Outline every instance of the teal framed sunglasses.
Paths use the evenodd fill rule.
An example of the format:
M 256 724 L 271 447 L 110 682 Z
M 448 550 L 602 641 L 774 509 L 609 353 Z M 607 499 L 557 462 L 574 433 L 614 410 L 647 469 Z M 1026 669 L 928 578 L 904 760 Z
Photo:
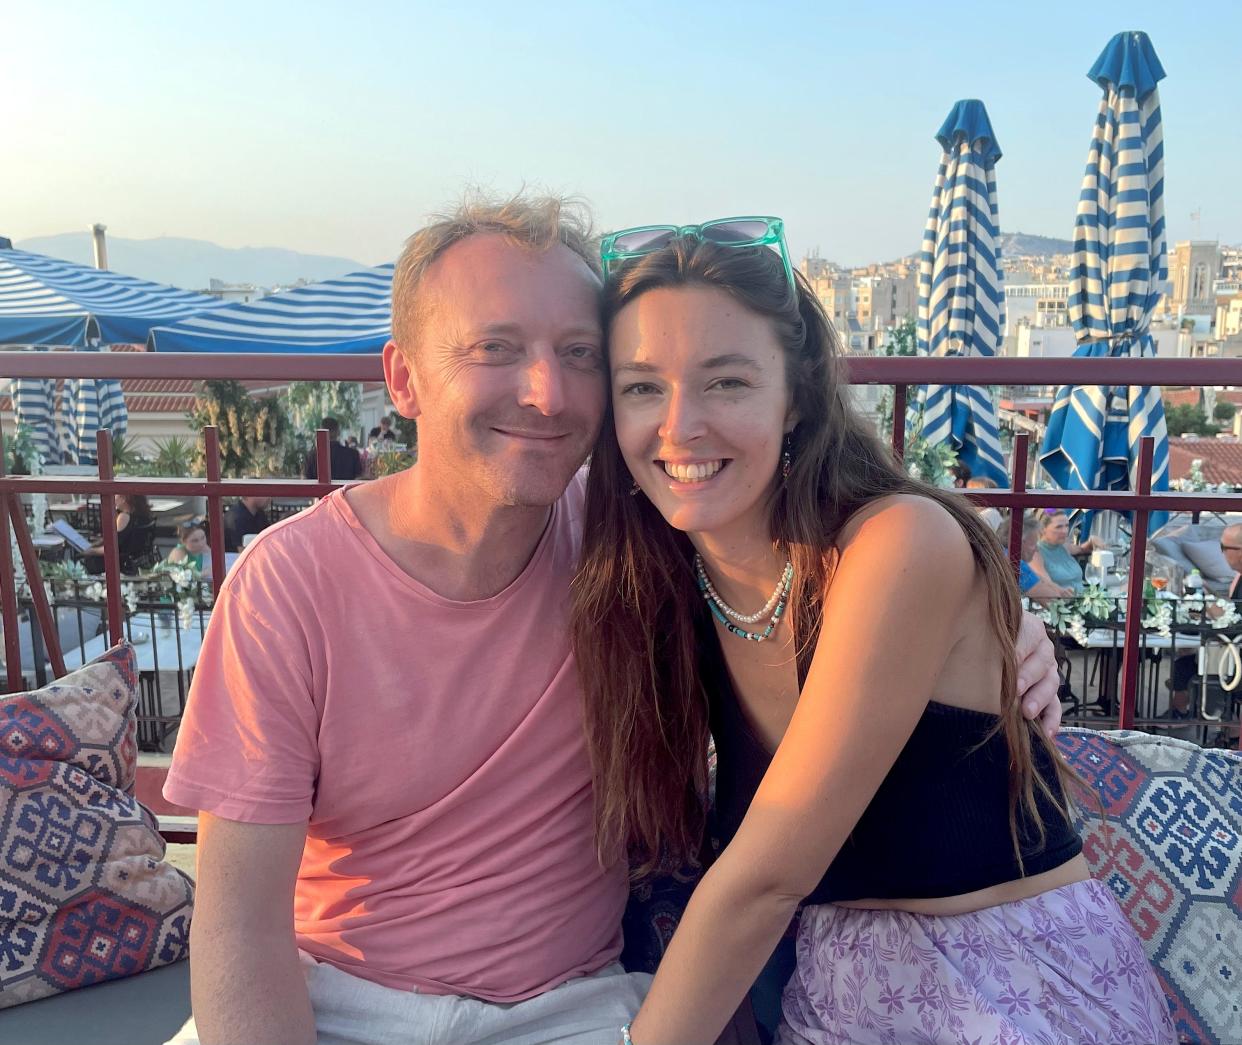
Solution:
M 611 264 L 643 256 L 660 250 L 678 237 L 691 236 L 726 247 L 775 247 L 780 257 L 791 290 L 797 290 L 783 230 L 785 225 L 781 219 L 769 216 L 743 216 L 717 219 L 696 225 L 654 225 L 631 228 L 608 234 L 601 241 L 601 259 L 604 275 L 608 277 Z

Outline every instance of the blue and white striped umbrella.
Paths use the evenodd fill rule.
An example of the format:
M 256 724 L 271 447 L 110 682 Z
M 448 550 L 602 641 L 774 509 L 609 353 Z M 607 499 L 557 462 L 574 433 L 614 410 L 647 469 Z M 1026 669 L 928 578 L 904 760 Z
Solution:
M 94 338 L 106 344 L 143 342 L 155 323 L 169 323 L 206 309 L 218 308 L 222 302 L 212 297 L 19 250 L 0 248 L 0 345 L 50 345 L 82 347 Z
M 1104 90 L 1093 134 L 1075 222 L 1074 261 L 1067 309 L 1079 343 L 1074 356 L 1136 358 L 1157 354 L 1149 323 L 1168 275 L 1165 237 L 1162 128 L 1157 83 L 1166 75 L 1145 33 L 1128 31 L 1113 37 L 1087 75 Z M 1163 405 L 1158 387 L 1122 386 L 1066 386 L 1057 391 L 1039 461 L 1057 485 L 1065 490 L 1136 489 L 1140 439 L 1155 436 L 1152 490 L 1168 490 L 1168 442 Z M 1151 531 L 1164 524 L 1168 513 L 1151 513 Z M 1083 532 L 1091 525 L 1087 512 Z
M 918 347 L 920 354 L 940 356 L 995 356 L 1004 333 L 1005 317 L 994 165 L 1001 156 L 984 104 L 977 100 L 957 101 L 936 136 L 944 151 L 935 181 L 918 274 Z M 975 477 L 990 478 L 1003 487 L 1009 484 L 1000 444 L 996 409 L 988 389 L 976 386 L 926 385 L 915 394 L 907 421 L 916 425 L 921 414 L 923 439 L 932 444 L 948 442 Z
M 161 352 L 348 353 L 378 353 L 391 335 L 391 294 L 393 265 L 389 264 L 272 295 L 248 303 L 231 305 L 211 313 L 193 316 L 170 326 L 153 328 L 148 345 Z
M 128 413 L 119 381 L 112 379 L 81 379 L 65 381 L 63 415 L 67 430 L 69 452 L 79 465 L 97 463 L 96 436 L 101 429 L 109 429 L 114 437 L 126 435 L 128 423 Z
M 47 464 L 60 464 L 60 457 L 55 416 L 55 381 L 49 378 L 20 378 L 10 381 L 10 394 L 16 423 L 29 429 L 36 450 Z

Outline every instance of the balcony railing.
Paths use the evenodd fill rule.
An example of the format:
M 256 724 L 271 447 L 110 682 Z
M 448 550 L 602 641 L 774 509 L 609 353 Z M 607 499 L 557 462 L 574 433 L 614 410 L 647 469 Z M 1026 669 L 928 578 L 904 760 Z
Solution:
M 110 433 L 98 433 L 98 476 L 6 476 L 0 432 L 0 575 L 8 689 L 21 688 L 21 666 L 18 645 L 18 602 L 10 544 L 12 525 L 28 576 L 39 578 L 39 564 L 19 499 L 20 494 L 97 495 L 101 500 L 108 637 L 113 643 L 123 637 L 122 593 L 115 525 L 115 499 L 119 494 L 136 493 L 206 498 L 213 584 L 218 590 L 225 571 L 223 508 L 225 499 L 239 496 L 322 497 L 338 484 L 297 479 L 222 479 L 217 430 L 204 428 L 206 478 L 119 478 L 113 475 Z M 1235 360 L 1000 359 L 885 357 L 847 357 L 846 364 L 852 383 L 894 386 L 894 419 L 904 419 L 909 387 L 927 383 L 948 384 L 1055 386 L 1060 384 L 1222 386 L 1242 385 L 1242 363 Z M 1142 444 L 1138 488 L 1131 492 L 1077 492 L 1027 489 L 1028 435 L 1015 437 L 1009 490 L 969 491 L 972 502 L 1011 510 L 1009 546 L 1016 570 L 1021 541 L 1021 513 L 1030 508 L 1103 509 L 1133 513 L 1131 563 L 1127 588 L 1118 722 L 1124 729 L 1134 724 L 1140 660 L 1141 607 L 1150 512 L 1242 512 L 1242 494 L 1151 492 L 1152 441 Z M 45 352 L 0 352 L 0 374 L 11 377 L 240 379 L 381 381 L 384 373 L 376 356 L 336 356 Z M 62 675 L 66 668 L 56 639 L 53 613 L 40 584 L 31 584 L 31 599 L 53 671 Z M 330 475 L 328 433 L 319 431 L 316 444 L 319 475 Z M 895 423 L 890 437 L 895 454 L 903 453 L 904 425 Z

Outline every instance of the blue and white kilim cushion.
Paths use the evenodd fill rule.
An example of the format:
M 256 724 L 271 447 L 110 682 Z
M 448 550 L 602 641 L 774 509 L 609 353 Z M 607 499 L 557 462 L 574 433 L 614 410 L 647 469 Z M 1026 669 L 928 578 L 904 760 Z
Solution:
M 1106 883 L 1135 927 L 1165 989 L 1181 1042 L 1242 1043 L 1242 756 L 1238 752 L 1201 748 L 1187 741 L 1132 731 L 1099 731 L 1067 727 L 1056 739 L 1062 753 L 1099 796 L 1103 809 L 1080 808 L 1077 821 L 1093 876 Z

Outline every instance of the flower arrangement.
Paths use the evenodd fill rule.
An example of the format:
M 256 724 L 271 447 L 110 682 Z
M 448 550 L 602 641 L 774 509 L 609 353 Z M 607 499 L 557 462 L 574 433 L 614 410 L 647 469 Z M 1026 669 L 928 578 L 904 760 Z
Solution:
M 1233 491 L 1233 486 L 1229 483 L 1225 482 L 1214 484 L 1206 480 L 1203 471 L 1203 459 L 1193 459 L 1187 476 L 1178 480 L 1172 480 L 1169 488 L 1183 492 L 1213 492 L 1228 493 Z
M 1180 599 L 1159 591 L 1147 580 L 1144 585 L 1141 625 L 1145 629 L 1169 638 L 1175 624 L 1207 624 L 1217 630 L 1228 628 L 1242 620 L 1233 601 L 1215 597 L 1202 591 L 1191 593 Z M 1119 622 L 1124 619 L 1125 598 L 1115 595 L 1099 585 L 1087 585 L 1081 594 L 1071 599 L 1052 600 L 1045 605 L 1032 604 L 1031 612 L 1059 632 L 1066 633 L 1082 645 L 1087 645 L 1089 624 Z

